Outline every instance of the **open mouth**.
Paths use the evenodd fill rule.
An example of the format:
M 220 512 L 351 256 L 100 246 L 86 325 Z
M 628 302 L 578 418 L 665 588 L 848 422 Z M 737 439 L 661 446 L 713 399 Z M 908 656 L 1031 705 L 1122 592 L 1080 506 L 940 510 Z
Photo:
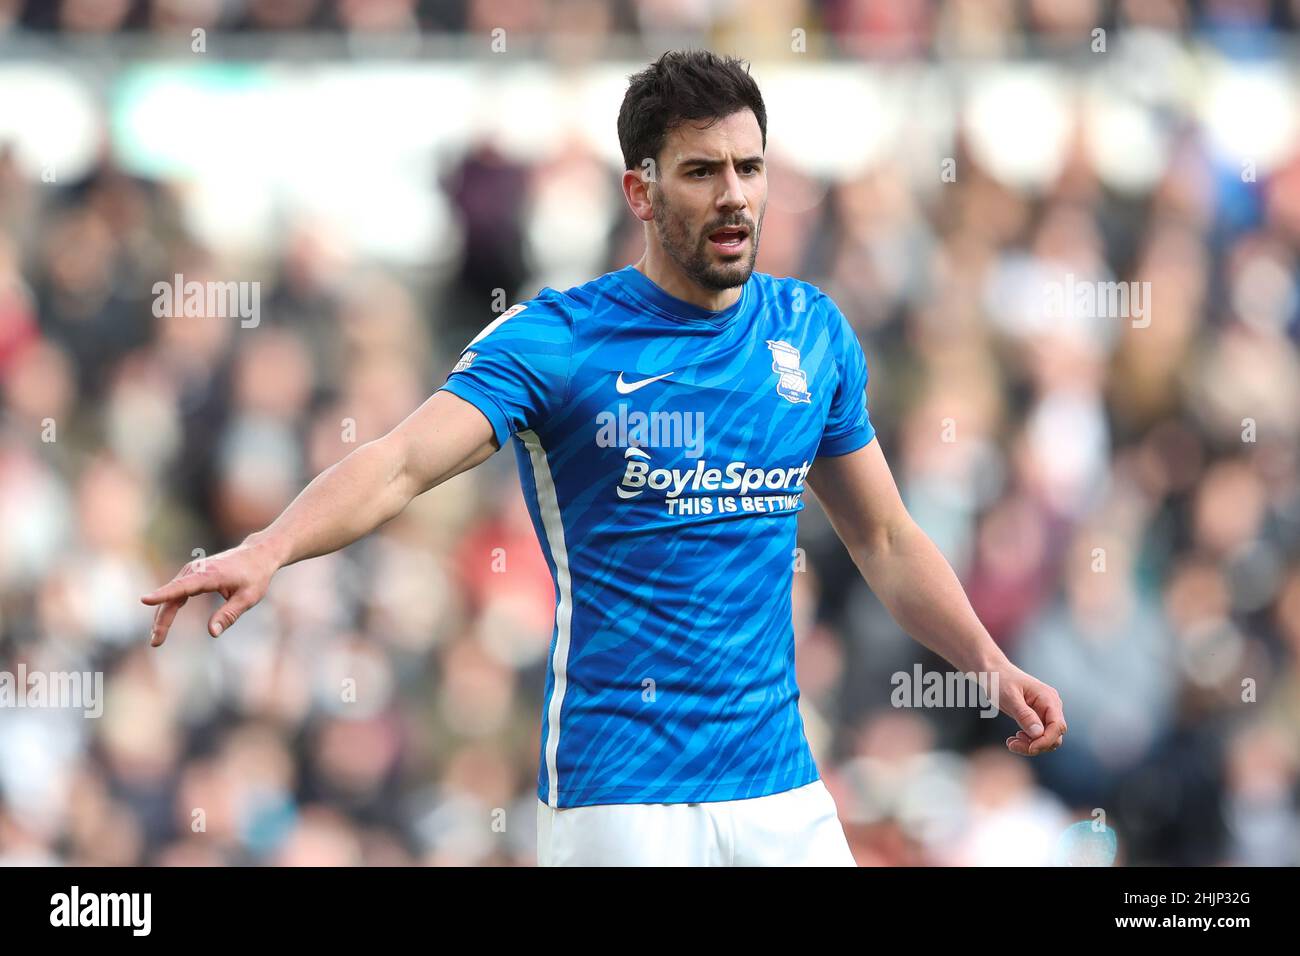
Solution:
M 712 232 L 708 237 L 709 241 L 719 250 L 725 252 L 737 252 L 742 249 L 749 237 L 749 228 L 744 226 L 729 226 Z

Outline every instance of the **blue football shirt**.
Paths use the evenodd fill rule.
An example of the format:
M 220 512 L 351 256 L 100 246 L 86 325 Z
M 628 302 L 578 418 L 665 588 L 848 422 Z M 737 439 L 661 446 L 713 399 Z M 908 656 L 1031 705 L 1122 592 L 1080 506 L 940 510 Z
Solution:
M 762 796 L 798 787 L 819 779 L 798 709 L 791 610 L 797 522 L 808 470 L 818 456 L 847 455 L 875 437 L 866 406 L 867 367 L 856 335 L 832 300 L 811 283 L 753 272 L 732 307 L 711 312 L 670 295 L 630 265 L 563 292 L 549 288 L 507 310 L 468 344 L 443 388 L 478 407 L 503 445 L 513 437 L 525 500 L 555 584 L 556 610 L 545 685 L 538 796 L 554 808 L 619 803 L 709 802 Z

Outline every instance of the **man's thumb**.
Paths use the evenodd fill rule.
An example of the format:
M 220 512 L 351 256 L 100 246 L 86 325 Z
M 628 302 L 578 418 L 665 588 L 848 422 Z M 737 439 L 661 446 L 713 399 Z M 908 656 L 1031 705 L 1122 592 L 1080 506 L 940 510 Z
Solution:
M 1036 712 L 1019 696 L 1012 706 L 1012 715 L 1022 729 L 1032 738 L 1036 738 L 1042 734 L 1044 729 L 1041 720 Z
M 232 626 L 242 613 L 250 607 L 252 602 L 247 599 L 246 591 L 241 590 L 234 593 L 230 598 L 211 618 L 209 622 L 209 632 L 214 638 L 219 636 L 222 632 Z

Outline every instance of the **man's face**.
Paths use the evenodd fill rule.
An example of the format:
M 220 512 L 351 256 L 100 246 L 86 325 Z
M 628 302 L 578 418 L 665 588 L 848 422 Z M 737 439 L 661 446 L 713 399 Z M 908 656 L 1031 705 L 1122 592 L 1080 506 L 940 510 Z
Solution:
M 753 271 L 767 198 L 767 184 L 761 131 L 752 110 L 744 109 L 701 129 L 702 122 L 686 121 L 670 131 L 660 156 L 661 165 L 657 181 L 651 189 L 654 222 L 661 246 L 686 275 L 705 289 L 722 290 L 744 285 Z

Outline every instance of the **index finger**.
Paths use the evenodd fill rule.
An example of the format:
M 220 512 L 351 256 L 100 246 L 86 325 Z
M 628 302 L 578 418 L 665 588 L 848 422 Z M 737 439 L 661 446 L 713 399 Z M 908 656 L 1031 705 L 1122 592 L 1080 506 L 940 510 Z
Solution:
M 190 597 L 216 590 L 218 585 L 212 576 L 205 574 L 194 574 L 177 578 L 160 588 L 143 596 L 140 600 L 146 605 L 155 605 Z

